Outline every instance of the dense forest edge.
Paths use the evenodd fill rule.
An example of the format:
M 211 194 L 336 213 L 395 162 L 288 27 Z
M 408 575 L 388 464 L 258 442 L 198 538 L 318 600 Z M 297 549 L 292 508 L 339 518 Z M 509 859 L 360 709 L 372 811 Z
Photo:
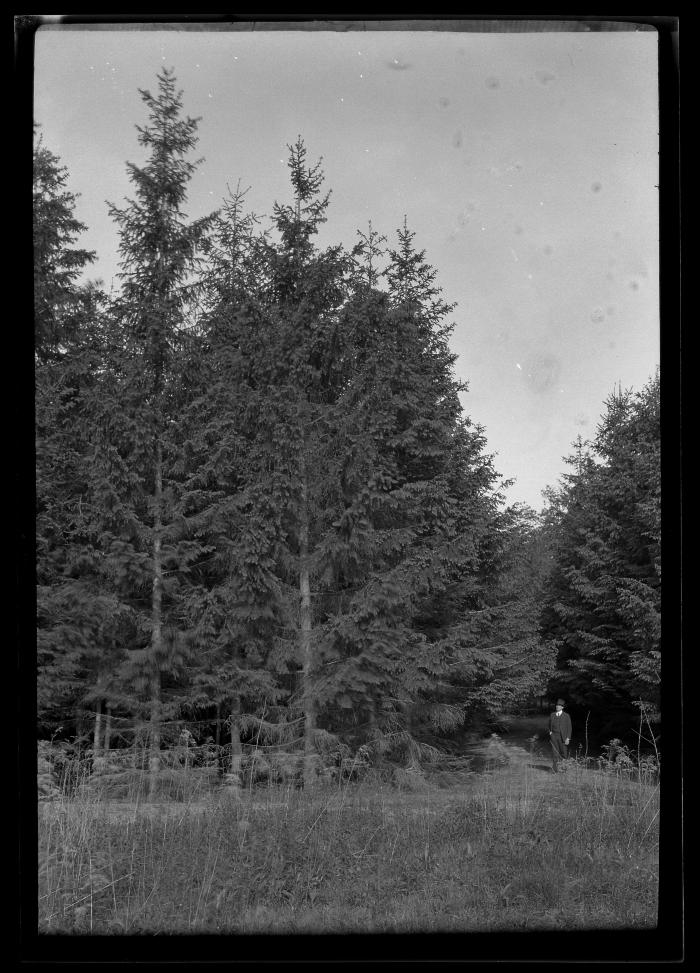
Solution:
M 155 93 L 140 90 L 147 121 L 136 129 L 145 164 L 127 163 L 134 196 L 109 207 L 120 234 L 121 287 L 110 293 L 86 276 L 96 255 L 77 246 L 82 231 L 67 170 L 36 129 L 34 172 L 37 663 L 37 710 L 40 757 L 51 771 L 43 792 L 50 795 L 63 766 L 86 765 L 118 783 L 127 767 L 145 775 L 151 796 L 160 792 L 176 759 L 237 785 L 247 780 L 296 777 L 305 786 L 365 768 L 414 774 L 438 755 L 460 755 L 470 740 L 508 731 L 509 718 L 544 712 L 561 695 L 574 723 L 573 748 L 661 752 L 660 695 L 661 502 L 659 373 L 639 391 L 619 388 L 604 402 L 594 438 L 574 442 L 565 476 L 546 492 L 543 511 L 508 504 L 483 428 L 465 413 L 450 344 L 453 311 L 404 217 L 390 241 L 369 223 L 352 246 L 318 247 L 315 237 L 333 210 L 320 162 L 310 162 L 302 138 L 288 146 L 289 200 L 274 203 L 269 226 L 248 209 L 240 183 L 211 215 L 189 222 L 185 213 L 188 185 L 196 171 L 197 120 L 186 116 L 173 71 L 161 70 Z

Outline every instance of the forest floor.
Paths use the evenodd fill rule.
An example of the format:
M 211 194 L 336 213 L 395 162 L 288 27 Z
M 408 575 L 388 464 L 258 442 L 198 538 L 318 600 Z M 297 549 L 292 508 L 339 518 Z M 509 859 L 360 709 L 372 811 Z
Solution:
M 520 800 L 536 792 L 557 801 L 561 792 L 552 765 L 549 744 L 545 741 L 547 717 L 540 715 L 504 719 L 501 734 L 466 744 L 462 756 L 453 757 L 447 770 L 439 760 L 434 767 L 426 765 L 424 778 L 405 775 L 398 787 L 380 788 L 383 808 L 399 807 L 418 812 L 435 813 L 439 807 L 449 807 L 474 794 L 476 781 L 508 782 L 509 797 Z M 100 799 L 99 806 L 101 811 L 117 819 L 127 819 L 136 816 L 164 816 L 177 818 L 184 814 L 204 814 L 220 799 L 220 793 L 195 793 L 184 799 L 167 798 L 152 800 L 141 794 L 136 800 Z M 224 792 L 250 811 L 270 810 L 288 806 L 290 789 L 283 786 L 259 787 Z M 326 789 L 311 796 L 312 801 L 322 800 L 329 807 L 338 807 L 351 802 L 358 811 L 371 806 L 364 802 L 367 789 L 341 784 L 333 790 Z

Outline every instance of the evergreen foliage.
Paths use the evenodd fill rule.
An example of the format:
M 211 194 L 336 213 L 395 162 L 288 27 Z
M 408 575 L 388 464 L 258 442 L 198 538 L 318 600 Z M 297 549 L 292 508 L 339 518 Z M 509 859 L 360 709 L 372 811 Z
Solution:
M 180 593 L 193 561 L 202 554 L 198 541 L 187 537 L 181 522 L 181 451 L 180 414 L 191 393 L 182 376 L 181 362 L 189 354 L 191 317 L 196 303 L 198 252 L 212 217 L 187 223 L 182 208 L 195 167 L 185 156 L 196 144 L 196 119 L 182 118 L 182 101 L 171 72 L 165 69 L 158 76 L 158 93 L 139 92 L 150 113 L 148 125 L 138 128 L 138 141 L 148 151 L 145 165 L 127 164 L 136 195 L 122 209 L 109 205 L 120 232 L 121 288 L 109 308 L 103 352 L 105 361 L 92 396 L 85 403 L 83 433 L 91 445 L 91 479 L 92 539 L 104 586 L 115 603 L 117 616 L 124 619 L 119 670 L 111 673 L 114 691 L 136 716 L 148 718 L 154 770 L 157 766 L 162 717 L 177 714 L 180 693 L 167 685 L 184 665 L 187 643 L 180 616 Z
M 94 659 L 94 647 L 105 607 L 99 590 L 83 585 L 85 543 L 85 500 L 89 473 L 86 461 L 86 444 L 76 432 L 80 417 L 82 397 L 94 383 L 93 355 L 103 297 L 97 285 L 80 285 L 79 278 L 95 255 L 74 245 L 86 227 L 75 216 L 76 195 L 67 190 L 68 171 L 45 145 L 39 131 L 35 128 L 33 200 L 35 362 L 36 545 L 38 717 L 41 725 L 70 721 L 74 727 L 73 704 L 84 695 L 86 675 Z
M 437 277 L 404 218 L 392 246 L 370 223 L 351 250 L 317 243 L 330 206 L 320 162 L 310 165 L 302 138 L 289 146 L 290 200 L 275 203 L 269 228 L 247 209 L 240 183 L 212 216 L 188 222 L 183 206 L 199 161 L 188 160 L 197 142 L 197 120 L 185 116 L 172 72 L 162 70 L 156 94 L 141 90 L 149 121 L 137 131 L 146 161 L 127 164 L 135 195 L 109 211 L 120 229 L 121 289 L 108 301 L 97 286 L 78 283 L 92 256 L 74 245 L 80 231 L 65 171 L 39 140 L 35 156 L 38 574 L 40 718 L 45 729 L 90 710 L 94 753 L 110 745 L 111 720 L 130 720 L 127 741 L 148 745 L 154 781 L 168 725 L 229 727 L 231 780 L 240 780 L 242 741 L 263 739 L 305 751 L 305 781 L 310 783 L 319 751 L 365 743 L 412 761 L 463 726 L 496 720 L 542 690 L 558 657 L 555 692 L 624 708 L 637 698 L 656 706 L 658 687 L 658 448 L 653 388 L 612 399 L 590 456 L 581 445 L 577 472 L 552 494 L 546 524 L 527 508 L 506 507 L 483 429 L 465 414 L 450 344 L 453 306 L 443 300 Z
M 55 361 L 68 352 L 72 343 L 81 339 L 80 329 L 85 327 L 90 307 L 90 291 L 80 287 L 78 281 L 85 268 L 95 257 L 94 253 L 74 246 L 77 238 L 87 227 L 75 217 L 76 194 L 67 190 L 68 173 L 58 157 L 45 146 L 39 129 L 36 125 L 33 159 L 33 214 L 35 350 L 38 365 Z
M 328 207 L 319 163 L 309 168 L 302 141 L 288 148 L 293 200 L 274 207 L 276 239 L 253 233 L 255 217 L 242 211 L 242 193 L 231 195 L 210 245 L 213 271 L 208 315 L 203 326 L 203 392 L 192 408 L 200 425 L 200 468 L 192 495 L 198 524 L 216 551 L 191 610 L 209 619 L 210 663 L 195 678 L 212 687 L 217 682 L 221 704 L 239 689 L 251 704 L 263 697 L 282 720 L 303 713 L 309 752 L 329 732 L 343 736 L 361 724 L 370 736 L 390 727 L 404 734 L 416 711 L 442 730 L 465 719 L 464 698 L 440 703 L 435 676 L 448 665 L 445 640 L 466 628 L 455 607 L 476 603 L 483 548 L 498 507 L 494 473 L 481 430 L 463 419 L 444 317 L 452 309 L 440 301 L 434 272 L 413 248 L 413 235 L 405 225 L 383 271 L 381 238 L 371 227 L 350 256 L 335 246 L 319 252 L 312 241 Z M 442 598 L 440 637 L 428 628 Z M 390 286 L 383 291 L 376 286 L 385 275 Z
M 582 711 L 591 711 L 602 735 L 623 734 L 638 726 L 640 712 L 634 707 L 642 703 L 648 716 L 658 722 L 660 694 L 660 595 L 661 588 L 660 533 L 660 386 L 658 371 L 641 392 L 620 391 L 610 396 L 593 442 L 580 442 L 569 462 L 573 469 L 557 490 L 550 491 L 548 515 L 554 541 L 554 568 L 547 588 L 542 617 L 542 632 L 557 649 L 557 672 L 550 685 L 551 693 L 562 694 Z

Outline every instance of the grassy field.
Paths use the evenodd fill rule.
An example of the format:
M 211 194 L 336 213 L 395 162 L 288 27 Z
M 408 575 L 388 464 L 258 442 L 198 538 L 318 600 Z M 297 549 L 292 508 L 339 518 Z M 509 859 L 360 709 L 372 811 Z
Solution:
M 275 787 L 216 792 L 188 802 L 109 802 L 94 794 L 42 802 L 39 807 L 39 916 L 41 933 L 131 934 L 135 933 L 406 932 L 654 928 L 657 914 L 659 785 L 621 768 L 593 769 L 571 760 L 555 775 L 521 748 L 511 747 L 484 772 L 398 779 L 391 786 L 376 779 L 321 787 L 311 792 Z

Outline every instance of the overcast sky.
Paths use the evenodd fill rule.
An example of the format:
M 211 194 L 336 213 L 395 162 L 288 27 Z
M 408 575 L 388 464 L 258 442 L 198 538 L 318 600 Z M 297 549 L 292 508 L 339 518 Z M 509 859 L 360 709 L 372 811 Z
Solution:
M 133 195 L 124 164 L 144 159 L 134 128 L 148 118 L 137 88 L 157 90 L 156 73 L 163 66 L 174 69 L 187 115 L 201 116 L 198 153 L 205 158 L 191 183 L 187 212 L 191 218 L 218 208 L 229 186 L 249 186 L 248 207 L 262 216 L 290 197 L 286 146 L 302 134 L 312 163 L 321 155 L 332 204 L 319 242 L 353 244 L 368 220 L 393 243 L 404 216 L 437 273 L 445 300 L 455 303 L 453 340 L 458 377 L 470 384 L 462 403 L 473 421 L 483 424 L 498 473 L 517 480 L 506 497 L 542 508 L 542 489 L 557 482 L 576 436 L 592 437 L 606 398 L 616 386 L 642 388 L 659 362 L 657 38 L 652 31 L 500 33 L 451 31 L 79 30 L 62 27 L 41 27 L 36 37 L 35 112 L 46 144 L 69 169 L 71 191 L 80 193 L 75 214 L 90 227 L 80 243 L 99 254 L 89 274 L 116 285 L 118 236 L 105 204 Z

